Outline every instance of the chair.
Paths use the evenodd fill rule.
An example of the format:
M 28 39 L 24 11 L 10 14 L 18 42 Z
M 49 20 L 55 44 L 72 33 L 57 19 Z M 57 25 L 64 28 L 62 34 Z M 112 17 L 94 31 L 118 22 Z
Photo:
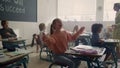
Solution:
M 54 59 L 52 61 L 52 62 L 49 66 L 49 68 L 51 68 L 56 65 L 62 67 L 60 68 L 67 67 L 67 65 L 63 63 L 59 62 Z M 52 53 L 53 59 L 54 57 L 56 56 L 54 55 L 56 54 Z
M 35 34 L 33 34 L 32 43 L 31 44 L 31 48 L 35 43 L 34 42 L 36 41 L 36 44 L 39 45 L 40 45 L 40 51 L 39 55 L 40 59 L 48 61 L 52 61 L 52 54 L 48 47 L 43 43 L 39 35 Z M 46 58 L 44 55 L 45 53 L 47 56 Z
M 79 45 L 81 43 L 84 45 L 91 45 L 91 39 L 90 41 L 91 37 L 92 36 L 87 35 L 83 36 L 85 35 L 81 36 L 78 36 L 80 37 L 76 40 L 75 41 L 75 46 Z
M 56 65 L 61 67 L 62 68 L 68 66 L 62 63 L 56 62 L 52 62 L 49 66 L 49 68 L 52 68 L 53 65 Z
M 51 50 L 50 51 L 48 47 L 44 45 L 44 46 L 41 47 L 39 57 L 40 55 L 40 59 L 52 62 L 53 58 Z M 46 59 L 43 55 L 46 53 L 47 57 L 46 55 Z

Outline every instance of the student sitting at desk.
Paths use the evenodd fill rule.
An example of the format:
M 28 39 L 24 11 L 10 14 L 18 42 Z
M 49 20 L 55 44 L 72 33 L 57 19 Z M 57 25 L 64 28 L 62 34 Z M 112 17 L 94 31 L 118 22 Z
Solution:
M 80 65 L 80 60 L 79 60 L 75 58 L 72 57 L 74 56 L 66 55 L 65 52 L 67 50 L 68 46 L 68 42 L 76 39 L 79 35 L 80 34 L 82 34 L 83 30 L 84 32 L 85 27 L 81 27 L 81 29 L 79 29 L 76 33 L 72 35 L 69 33 L 65 31 L 61 31 L 62 25 L 62 21 L 59 19 L 57 18 L 53 20 L 52 25 L 52 34 L 49 36 L 45 35 L 43 36 L 43 40 L 47 45 L 50 50 L 53 50 L 51 51 L 55 54 L 54 59 L 56 61 L 60 63 L 62 63 L 68 66 L 68 68 L 78 68 L 79 63 Z
M 7 39 L 8 41 L 12 41 L 13 40 L 18 38 L 16 38 L 17 36 L 13 30 L 13 29 L 8 27 L 8 21 L 4 20 L 2 20 L 1 22 L 1 26 L 4 27 L 0 29 L 0 34 L 2 38 L 3 39 Z M 19 46 L 17 45 L 13 45 L 6 42 L 7 41 L 2 41 L 3 49 L 7 49 L 11 51 L 14 51 L 16 46 L 17 47 Z
M 107 48 L 106 49 L 106 52 L 105 52 L 107 56 L 106 55 L 105 60 L 108 58 L 111 53 L 109 48 L 105 46 L 104 41 L 100 39 L 99 34 L 101 33 L 103 26 L 102 24 L 96 24 L 98 23 L 92 25 L 92 39 L 91 40 L 92 46 L 103 47 Z

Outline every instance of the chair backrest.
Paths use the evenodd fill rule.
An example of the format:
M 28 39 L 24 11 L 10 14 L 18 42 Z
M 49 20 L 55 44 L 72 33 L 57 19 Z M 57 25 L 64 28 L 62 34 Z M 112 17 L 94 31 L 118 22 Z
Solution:
M 91 37 L 89 36 L 80 36 L 75 42 L 75 46 L 79 45 L 81 43 L 84 45 L 91 45 Z

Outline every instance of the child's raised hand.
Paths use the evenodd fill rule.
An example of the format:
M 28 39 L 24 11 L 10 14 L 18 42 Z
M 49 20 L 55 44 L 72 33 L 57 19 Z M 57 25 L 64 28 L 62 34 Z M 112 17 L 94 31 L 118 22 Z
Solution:
M 80 34 L 81 32 L 82 34 L 85 29 L 85 27 L 81 27 L 79 30 Z

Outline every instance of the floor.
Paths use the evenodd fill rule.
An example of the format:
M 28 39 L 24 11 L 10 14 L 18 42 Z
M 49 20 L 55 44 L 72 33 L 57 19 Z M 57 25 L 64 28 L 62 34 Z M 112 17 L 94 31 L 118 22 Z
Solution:
M 51 63 L 52 62 L 44 61 L 45 60 L 40 60 L 39 55 L 39 53 L 36 53 L 35 47 L 28 47 L 27 49 L 32 51 L 34 52 L 29 55 L 30 59 L 29 58 L 28 68 L 48 68 Z M 80 66 L 80 68 L 87 68 L 85 64 L 85 62 L 82 62 Z M 61 68 L 58 66 L 53 66 L 53 68 Z M 22 68 L 23 68 L 23 66 L 19 67 Z
M 44 61 L 39 59 L 39 53 L 36 53 L 35 48 L 36 47 L 30 47 L 27 49 L 33 51 L 34 52 L 29 55 L 30 57 L 30 59 L 28 64 L 28 68 L 48 68 L 50 64 L 50 62 Z M 86 62 L 83 62 L 83 60 L 79 68 L 87 68 Z M 61 67 L 55 66 L 52 68 L 59 68 Z M 120 63 L 117 64 L 119 64 L 118 67 L 119 68 L 120 68 Z M 22 68 L 24 67 L 19 67 Z

